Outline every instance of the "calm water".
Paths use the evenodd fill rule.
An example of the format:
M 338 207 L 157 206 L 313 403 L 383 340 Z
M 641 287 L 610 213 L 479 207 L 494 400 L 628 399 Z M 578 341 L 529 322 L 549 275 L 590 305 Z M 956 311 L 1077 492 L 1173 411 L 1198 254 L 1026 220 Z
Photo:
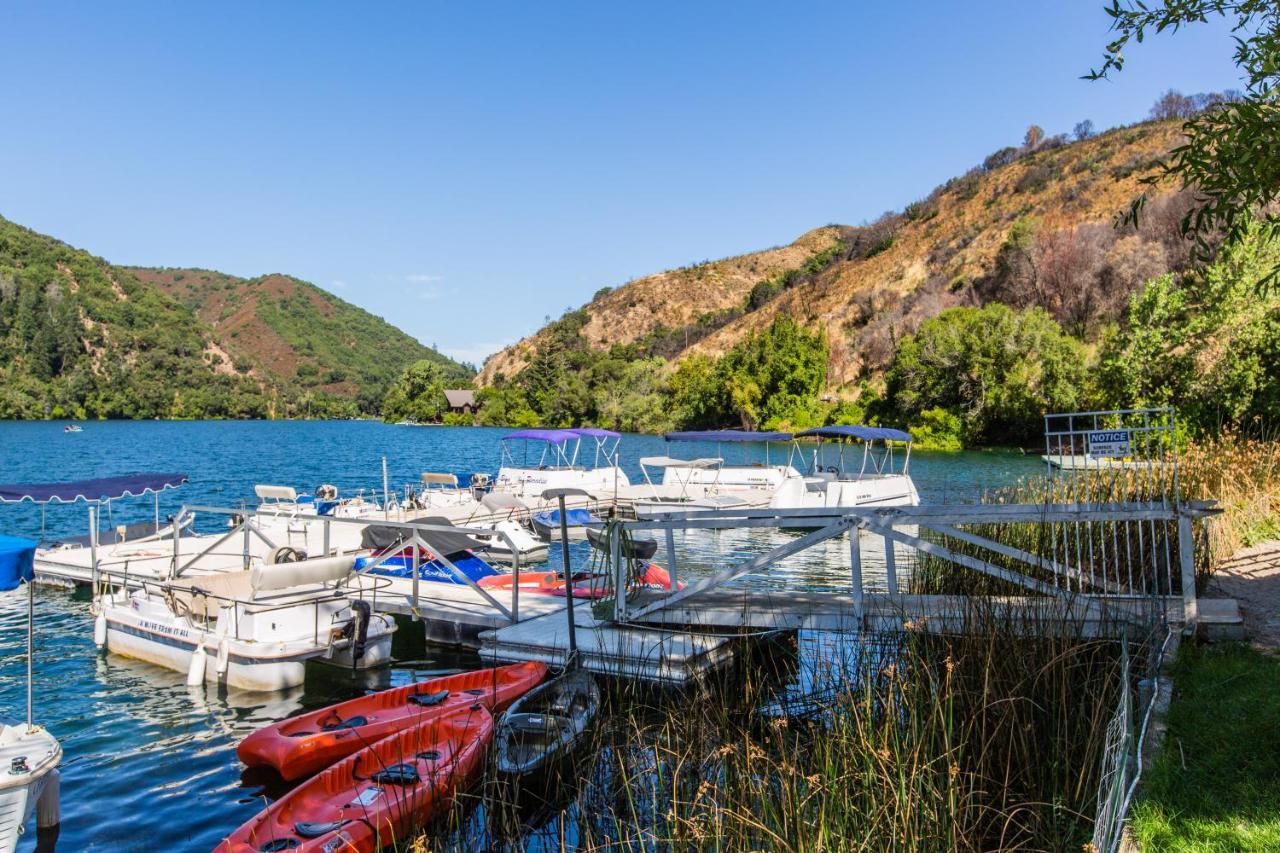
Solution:
M 279 793 L 261 779 L 243 776 L 233 748 L 241 738 L 264 723 L 378 688 L 478 664 L 476 657 L 423 646 L 406 624 L 396 637 L 397 666 L 356 677 L 318 665 L 309 670 L 305 688 L 274 697 L 225 695 L 213 687 L 187 688 L 182 674 L 95 652 L 87 596 L 39 589 L 37 602 L 36 714 L 64 744 L 61 851 L 207 850 L 261 807 L 264 796 Z M 344 493 L 381 491 L 382 457 L 386 457 L 392 485 L 411 483 L 425 470 L 455 472 L 462 481 L 474 471 L 497 472 L 500 428 L 408 428 L 365 422 L 113 422 L 87 424 L 81 434 L 63 434 L 60 423 L 0 423 L 0 482 L 53 481 L 146 471 L 184 471 L 191 482 L 161 496 L 161 514 L 174 514 L 183 503 L 235 506 L 252 501 L 255 483 L 278 483 L 309 489 L 322 482 L 337 484 Z M 984 491 L 1041 471 L 1037 458 L 1014 453 L 912 454 L 911 471 L 924 502 L 972 502 Z M 25 714 L 25 596 L 0 593 L 0 716 L 19 717 Z M 0 506 L 0 533 L 49 538 L 86 532 L 85 505 L 51 506 L 44 516 L 30 504 Z M 769 538 L 728 531 L 681 538 L 682 573 L 694 574 L 769 547 Z M 829 552 L 808 553 L 767 575 L 746 582 L 776 586 L 835 587 L 843 577 L 844 546 L 833 545 Z M 641 481 L 638 458 L 648 455 L 711 455 L 715 448 L 670 446 L 655 436 L 625 436 L 621 460 L 633 481 Z M 111 509 L 111 524 L 152 518 L 151 498 L 121 501 Z M 727 462 L 763 457 L 758 450 L 726 448 Z M 34 849 L 34 831 L 20 843 L 19 850 Z

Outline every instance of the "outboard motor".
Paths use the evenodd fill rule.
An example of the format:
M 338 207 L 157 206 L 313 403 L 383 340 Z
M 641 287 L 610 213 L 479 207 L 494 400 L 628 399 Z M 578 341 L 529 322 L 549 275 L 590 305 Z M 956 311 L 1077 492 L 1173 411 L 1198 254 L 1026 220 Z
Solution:
M 351 601 L 352 617 L 343 628 L 341 633 L 341 637 L 351 639 L 352 665 L 353 672 L 364 655 L 372 609 L 369 603 L 362 600 Z
M 480 500 L 483 495 L 489 490 L 491 483 L 490 474 L 483 472 L 476 472 L 471 475 L 469 485 L 475 499 Z

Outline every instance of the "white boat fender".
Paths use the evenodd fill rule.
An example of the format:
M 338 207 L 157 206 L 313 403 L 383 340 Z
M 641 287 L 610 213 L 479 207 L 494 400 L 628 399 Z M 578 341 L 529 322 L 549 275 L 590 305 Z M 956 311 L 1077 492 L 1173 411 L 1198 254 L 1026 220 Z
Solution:
M 203 644 L 198 644 L 192 656 L 187 675 L 186 682 L 188 686 L 199 686 L 203 684 L 205 680 L 207 654 L 204 648 Z
M 37 828 L 41 830 L 58 826 L 60 822 L 60 772 L 56 768 L 49 771 L 46 775 L 43 788 L 36 802 Z
M 223 638 L 219 644 L 217 657 L 216 670 L 217 674 L 220 678 L 226 675 L 229 663 L 229 639 Z
M 106 645 L 107 639 L 107 622 L 104 611 L 100 608 L 98 613 L 95 619 L 93 637 L 95 645 L 98 649 L 102 649 Z

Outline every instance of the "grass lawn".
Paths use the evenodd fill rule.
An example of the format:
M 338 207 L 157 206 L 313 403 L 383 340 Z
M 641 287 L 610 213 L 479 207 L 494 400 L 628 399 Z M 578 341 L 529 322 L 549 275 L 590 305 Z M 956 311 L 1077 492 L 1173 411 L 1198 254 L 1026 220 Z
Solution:
M 1174 694 L 1168 717 L 1168 737 L 1157 761 L 1144 777 L 1142 793 L 1132 812 L 1132 827 L 1144 851 L 1280 851 L 1280 658 L 1238 643 L 1199 647 L 1189 642 L 1182 645 L 1175 665 Z

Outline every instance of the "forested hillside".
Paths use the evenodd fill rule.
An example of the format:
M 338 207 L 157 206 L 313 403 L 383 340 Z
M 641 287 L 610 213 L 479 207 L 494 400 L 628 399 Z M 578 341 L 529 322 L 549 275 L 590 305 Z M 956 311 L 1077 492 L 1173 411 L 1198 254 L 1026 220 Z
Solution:
M 1090 406 L 1179 405 L 1196 429 L 1243 428 L 1280 413 L 1280 365 L 1276 293 L 1255 287 L 1275 249 L 1266 234 L 1252 232 L 1209 267 L 1197 266 L 1179 225 L 1192 199 L 1188 192 L 1142 185 L 1181 140 L 1181 120 L 1163 120 L 1157 103 L 1156 120 L 1095 135 L 1085 121 L 1069 136 L 1049 136 L 1033 125 L 1021 143 L 1000 150 L 905 208 L 859 227 L 826 226 L 782 249 L 702 264 L 600 291 L 592 301 L 489 360 L 481 372 L 484 422 L 559 425 L 587 422 L 652 432 L 675 427 L 803 427 L 826 422 L 877 421 L 906 426 L 934 446 L 1030 442 L 1038 432 L 1041 413 Z M 1136 224 L 1119 218 L 1144 191 L 1150 198 Z M 1196 96 L 1210 110 L 1227 96 Z M 1211 290 L 1219 295 L 1212 307 L 1199 294 Z
M 474 371 L 429 348 L 387 322 L 307 282 L 280 274 L 245 279 L 205 269 L 129 268 L 142 281 L 153 284 L 195 312 L 213 331 L 232 359 L 302 393 L 324 394 L 356 401 L 363 413 L 379 413 L 387 388 L 407 365 L 424 360 L 437 364 L 450 384 L 469 384 Z
M 99 418 L 347 416 L 378 411 L 387 387 L 404 366 L 421 358 L 440 358 L 456 377 L 468 372 L 374 317 L 301 282 L 278 275 L 250 282 L 208 273 L 209 295 L 199 299 L 194 288 L 184 295 L 190 306 L 168 295 L 155 284 L 165 275 L 149 272 L 144 280 L 132 271 L 0 218 L 0 418 Z M 231 312 L 207 322 L 201 318 L 206 303 Z

